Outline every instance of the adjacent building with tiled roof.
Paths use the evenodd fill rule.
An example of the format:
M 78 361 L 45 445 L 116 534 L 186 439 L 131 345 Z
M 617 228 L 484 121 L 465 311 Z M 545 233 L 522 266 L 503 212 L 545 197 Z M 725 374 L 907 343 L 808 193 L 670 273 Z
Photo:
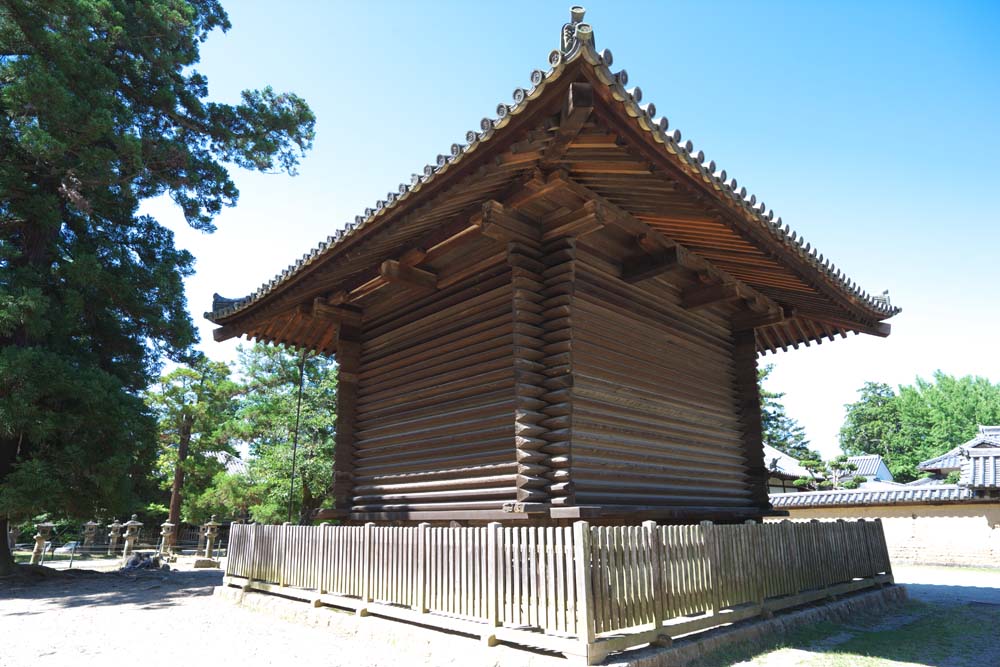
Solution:
M 893 481 L 893 476 L 880 455 L 869 454 L 865 455 L 852 456 L 847 459 L 848 463 L 853 464 L 857 466 L 857 470 L 853 472 L 854 475 L 863 476 L 869 481 Z

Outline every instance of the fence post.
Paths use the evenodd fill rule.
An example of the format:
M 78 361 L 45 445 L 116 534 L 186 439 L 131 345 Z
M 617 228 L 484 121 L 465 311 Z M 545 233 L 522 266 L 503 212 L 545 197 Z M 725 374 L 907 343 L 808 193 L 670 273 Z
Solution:
M 885 572 L 889 579 L 889 584 L 894 584 L 894 576 L 892 571 L 891 562 L 888 552 L 887 544 L 884 533 L 884 529 L 881 518 L 876 518 L 875 521 L 877 525 L 878 539 L 879 548 L 881 553 L 881 559 L 883 559 L 886 567 Z
M 486 574 L 487 580 L 486 584 L 487 624 L 490 629 L 501 626 L 499 608 L 498 563 L 499 533 L 501 529 L 501 522 L 490 522 L 487 526 L 487 567 Z M 489 646 L 496 646 L 498 642 L 495 635 L 492 631 L 488 631 L 482 635 L 482 642 Z
M 418 525 L 418 533 L 417 566 L 418 570 L 417 587 L 417 606 L 419 613 L 428 613 L 427 596 L 428 564 L 429 560 L 427 552 L 428 546 L 428 531 L 431 524 L 423 522 Z
M 363 592 L 362 599 L 365 604 L 372 602 L 372 560 L 374 528 L 375 524 L 371 522 L 364 524 L 363 566 Z M 363 606 L 356 610 L 357 616 L 367 616 L 368 612 L 367 607 Z
M 652 591 L 651 608 L 654 617 L 653 624 L 654 629 L 661 629 L 664 618 L 665 601 L 663 597 L 663 583 L 662 570 L 663 556 L 661 552 L 661 546 L 658 526 L 656 520 L 649 520 L 642 523 L 648 542 L 651 573 L 651 587 Z
M 583 521 L 578 521 L 573 524 L 576 600 L 577 598 L 577 634 L 581 642 L 585 643 L 585 654 L 589 658 L 595 637 L 593 589 L 591 575 L 591 534 L 589 522 Z
M 278 570 L 278 582 L 280 587 L 285 587 L 285 570 L 287 543 L 287 537 L 288 529 L 291 524 L 290 522 L 283 522 L 281 529 L 279 543 L 279 548 L 276 561 L 276 566 Z
M 721 609 L 721 597 L 719 569 L 720 566 L 717 549 L 717 537 L 713 522 L 705 520 L 699 524 L 703 534 L 703 539 L 709 562 L 709 579 L 712 596 L 712 614 L 717 616 Z

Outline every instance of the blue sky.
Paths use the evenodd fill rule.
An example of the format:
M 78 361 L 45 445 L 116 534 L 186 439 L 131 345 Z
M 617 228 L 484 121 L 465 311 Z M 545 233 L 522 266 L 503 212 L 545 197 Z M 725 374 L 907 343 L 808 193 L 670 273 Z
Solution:
M 996 127 L 1000 112 L 1000 3 L 850 2 L 674 2 L 593 2 L 586 5 L 599 47 L 613 50 L 615 63 L 675 127 L 872 294 L 886 289 L 905 312 L 893 319 L 890 338 L 857 337 L 763 358 L 776 366 L 769 388 L 786 392 L 786 405 L 824 455 L 834 455 L 844 407 L 865 380 L 907 384 L 938 369 L 954 374 L 979 374 L 1000 382 L 1000 133 Z M 235 101 L 241 89 L 269 85 L 303 95 L 317 114 L 317 141 L 295 177 L 235 172 L 241 200 L 217 218 L 218 231 L 210 237 L 187 229 L 171 203 L 157 200 L 145 207 L 178 232 L 178 244 L 196 254 L 198 274 L 188 281 L 188 301 L 202 332 L 202 348 L 214 358 L 233 359 L 235 343 L 212 343 L 211 324 L 201 320 L 215 290 L 232 298 L 252 291 L 459 140 L 518 86 L 528 87 L 530 70 L 543 67 L 568 15 L 569 2 L 417 3 L 269 2 L 244 0 L 226 2 L 234 29 L 208 39 L 197 69 L 208 76 L 213 99 Z

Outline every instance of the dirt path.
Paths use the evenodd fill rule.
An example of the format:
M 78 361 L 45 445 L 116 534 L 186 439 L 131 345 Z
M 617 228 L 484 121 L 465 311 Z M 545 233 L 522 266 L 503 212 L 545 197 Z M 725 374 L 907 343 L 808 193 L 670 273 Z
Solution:
M 478 639 L 425 630 L 406 624 L 370 617 L 359 622 L 331 609 L 315 610 L 330 615 L 330 627 L 318 627 L 290 622 L 271 614 L 243 609 L 211 595 L 222 578 L 218 570 L 146 571 L 134 576 L 77 571 L 29 585 L 0 582 L 0 667 L 52 667 L 135 664 L 145 667 L 177 667 L 194 663 L 232 667 L 256 667 L 260 665 L 321 665 L 325 667 L 467 666 L 482 665 L 565 667 L 566 660 L 505 647 L 485 648 Z M 141 647 L 141 654 L 129 656 L 130 647 Z M 290 602 L 297 612 L 304 608 L 302 602 Z
M 239 608 L 211 595 L 221 579 L 219 571 L 185 570 L 168 572 L 148 571 L 133 576 L 74 571 L 31 585 L 0 582 L 0 634 L 5 640 L 0 651 L 0 667 L 132 664 L 156 667 L 175 667 L 193 662 L 241 667 L 264 665 L 321 665 L 325 667 L 454 666 L 483 665 L 565 667 L 564 659 L 506 647 L 484 648 L 478 640 L 370 617 L 360 622 L 329 609 L 316 610 L 321 627 L 286 621 L 276 615 Z M 1000 571 L 897 567 L 897 580 L 908 585 L 914 602 L 888 616 L 814 628 L 801 637 L 790 637 L 785 648 L 759 655 L 710 662 L 719 665 L 738 664 L 773 667 L 795 664 L 828 667 L 925 665 L 957 667 L 1000 665 L 1000 640 L 990 628 L 1000 625 Z M 960 633 L 985 627 L 991 634 L 976 639 L 976 652 L 961 651 L 969 638 Z M 141 647 L 141 654 L 129 655 L 130 647 Z M 298 613 L 303 603 L 289 603 Z

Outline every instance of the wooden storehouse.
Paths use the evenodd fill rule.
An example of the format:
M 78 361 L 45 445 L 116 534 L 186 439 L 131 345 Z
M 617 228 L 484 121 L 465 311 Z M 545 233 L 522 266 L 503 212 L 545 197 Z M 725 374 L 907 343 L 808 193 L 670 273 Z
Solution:
M 595 50 L 593 32 L 577 7 L 545 69 L 531 72 L 530 83 L 424 169 L 257 291 L 239 300 L 216 298 L 208 318 L 217 324 L 216 341 L 238 336 L 335 355 L 340 368 L 334 508 L 322 514 L 362 521 L 506 520 L 741 520 L 769 513 L 756 376 L 758 355 L 861 333 L 888 336 L 886 320 L 897 312 L 885 296 L 869 296 L 673 128 L 612 63 L 611 52 Z

